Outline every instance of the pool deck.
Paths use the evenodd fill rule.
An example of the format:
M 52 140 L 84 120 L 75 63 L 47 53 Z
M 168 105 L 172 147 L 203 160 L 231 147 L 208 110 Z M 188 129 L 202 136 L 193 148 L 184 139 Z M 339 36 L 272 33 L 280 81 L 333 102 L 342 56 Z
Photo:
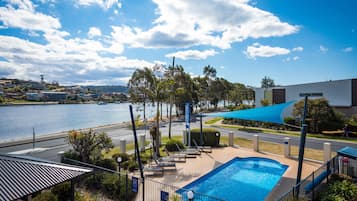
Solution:
M 223 164 L 236 157 L 260 157 L 269 158 L 278 161 L 282 164 L 289 166 L 279 182 L 276 186 L 267 197 L 266 200 L 273 200 L 289 190 L 295 183 L 295 179 L 297 174 L 298 164 L 298 160 L 289 159 L 279 155 L 269 154 L 265 153 L 255 152 L 250 149 L 243 148 L 229 147 L 224 147 L 222 148 L 213 148 L 212 153 L 203 153 L 199 156 L 197 158 L 187 159 L 186 163 L 176 163 L 177 171 L 164 172 L 164 175 L 161 177 L 150 177 L 150 179 L 159 182 L 172 185 L 178 187 L 183 187 L 188 184 L 200 177 L 206 174 L 217 167 Z M 316 163 L 308 161 L 304 161 L 302 174 L 302 178 L 304 178 L 310 174 L 320 166 L 321 166 L 321 163 Z

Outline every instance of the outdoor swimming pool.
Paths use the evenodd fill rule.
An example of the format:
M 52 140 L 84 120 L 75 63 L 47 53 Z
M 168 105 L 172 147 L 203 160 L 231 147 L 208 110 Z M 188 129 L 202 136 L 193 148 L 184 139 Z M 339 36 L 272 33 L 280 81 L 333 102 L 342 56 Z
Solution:
M 182 188 L 188 190 L 189 189 L 194 191 L 200 193 L 223 199 L 226 201 L 261 201 L 265 198 L 278 182 L 288 166 L 280 164 L 279 162 L 265 158 L 252 157 L 248 158 L 235 158 L 215 169 L 191 183 Z M 178 193 L 183 193 L 183 190 L 179 190 Z

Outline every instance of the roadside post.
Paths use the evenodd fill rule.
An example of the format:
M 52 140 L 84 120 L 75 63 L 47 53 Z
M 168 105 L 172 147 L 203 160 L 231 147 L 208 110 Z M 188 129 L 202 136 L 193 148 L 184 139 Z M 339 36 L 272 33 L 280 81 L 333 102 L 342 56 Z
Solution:
M 185 105 L 185 117 L 186 129 L 186 133 L 188 133 L 188 146 L 191 147 L 191 140 L 190 125 L 190 104 L 188 101 Z

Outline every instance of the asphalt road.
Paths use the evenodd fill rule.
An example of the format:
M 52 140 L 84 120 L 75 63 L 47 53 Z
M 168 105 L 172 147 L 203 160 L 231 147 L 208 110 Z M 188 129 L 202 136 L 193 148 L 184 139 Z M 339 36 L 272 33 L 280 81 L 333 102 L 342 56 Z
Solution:
M 57 160 L 57 153 L 60 151 L 65 151 L 70 149 L 70 147 L 66 142 L 64 137 L 59 139 L 51 140 L 36 143 L 35 146 L 36 147 L 35 151 L 32 151 L 33 145 L 31 144 L 26 144 L 8 147 L 0 147 L 0 153 L 9 153 L 26 154 L 32 156 L 37 157 L 48 160 Z M 299 137 L 295 136 L 282 135 L 261 133 L 251 133 L 240 131 L 234 129 L 218 128 L 222 134 L 227 134 L 232 130 L 236 136 L 248 139 L 252 139 L 254 134 L 258 134 L 260 136 L 260 140 L 265 141 L 277 143 L 283 143 L 284 137 L 288 137 L 291 138 L 292 145 L 299 146 Z M 107 133 L 112 139 L 115 145 L 119 145 L 120 139 L 125 139 L 129 142 L 133 142 L 133 133 L 130 128 L 122 127 L 112 127 L 108 128 L 101 128 L 96 130 L 100 132 L 103 131 Z M 357 147 L 357 143 L 352 143 L 337 141 L 333 141 L 324 139 L 306 138 L 306 148 L 319 149 L 323 149 L 323 142 L 331 142 L 332 147 L 332 151 L 336 151 L 346 146 Z M 176 135 L 181 135 L 183 130 L 185 129 L 185 122 L 174 122 L 172 125 L 172 133 Z M 163 123 L 160 129 L 163 134 L 166 135 L 168 134 L 168 123 Z M 146 138 L 150 140 L 149 131 L 144 129 L 137 130 L 138 135 L 146 134 Z M 192 123 L 191 124 L 191 128 L 199 128 L 199 122 L 197 121 Z

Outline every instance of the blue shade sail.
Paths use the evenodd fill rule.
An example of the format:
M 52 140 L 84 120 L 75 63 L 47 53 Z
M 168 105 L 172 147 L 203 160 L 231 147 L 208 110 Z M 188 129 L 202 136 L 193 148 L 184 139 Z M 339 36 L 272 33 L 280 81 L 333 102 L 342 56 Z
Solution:
M 295 102 L 296 101 L 292 101 L 290 102 L 279 104 L 277 104 L 270 106 L 256 108 L 243 110 L 239 110 L 228 112 L 222 112 L 216 113 L 204 114 L 204 116 L 214 116 L 226 118 L 233 118 L 237 119 L 248 120 L 266 122 L 282 124 L 284 124 L 284 121 L 282 115 L 283 111 L 289 106 Z

